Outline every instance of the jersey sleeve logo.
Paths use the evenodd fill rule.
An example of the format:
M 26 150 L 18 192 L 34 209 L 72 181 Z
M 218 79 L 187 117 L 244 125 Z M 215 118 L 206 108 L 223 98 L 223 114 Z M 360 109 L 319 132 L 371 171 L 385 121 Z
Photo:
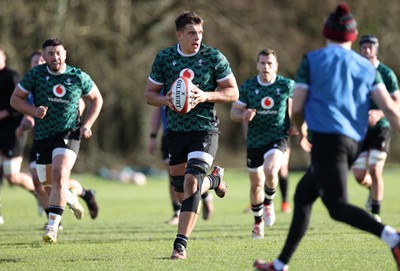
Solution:
M 274 105 L 274 100 L 270 97 L 264 97 L 261 101 L 261 106 L 265 109 L 271 109 Z
M 53 87 L 53 92 L 56 97 L 62 97 L 66 94 L 66 90 L 64 86 L 60 84 L 58 84 Z

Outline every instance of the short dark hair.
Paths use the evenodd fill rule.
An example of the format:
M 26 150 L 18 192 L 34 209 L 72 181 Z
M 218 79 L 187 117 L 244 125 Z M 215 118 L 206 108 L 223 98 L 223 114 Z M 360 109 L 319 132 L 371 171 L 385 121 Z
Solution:
M 364 44 L 365 43 L 369 43 L 373 44 L 377 46 L 379 46 L 379 41 L 377 37 L 373 35 L 369 34 L 365 35 L 363 35 L 360 40 L 359 44 L 360 46 Z
M 42 56 L 43 56 L 43 52 L 39 50 L 37 50 L 33 52 L 32 53 L 29 58 L 30 61 L 32 61 L 32 58 L 37 55 Z
M 47 39 L 42 45 L 42 47 L 43 51 L 46 47 L 54 46 L 52 47 L 56 46 L 60 46 L 59 45 L 63 46 L 62 42 L 57 38 L 49 38 L 51 39 Z
M 175 21 L 176 31 L 180 31 L 188 24 L 192 24 L 199 25 L 203 24 L 203 20 L 199 15 L 194 12 L 190 11 L 182 11 L 178 16 Z
M 261 55 L 265 55 L 266 56 L 271 55 L 271 54 L 275 56 L 276 60 L 278 61 L 277 53 L 272 49 L 267 48 L 262 50 L 261 50 L 258 55 L 257 58 L 257 62 L 258 62 Z

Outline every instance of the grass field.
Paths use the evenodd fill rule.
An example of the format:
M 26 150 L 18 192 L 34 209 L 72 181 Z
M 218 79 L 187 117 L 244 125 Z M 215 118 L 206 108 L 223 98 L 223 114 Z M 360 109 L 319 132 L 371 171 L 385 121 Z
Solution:
M 100 211 L 97 220 L 91 220 L 89 216 L 85 216 L 82 221 L 77 221 L 69 211 L 65 213 L 63 220 L 64 230 L 59 233 L 57 245 L 43 244 L 42 237 L 45 218 L 38 216 L 36 202 L 32 196 L 18 187 L 11 187 L 7 184 L 3 185 L 1 192 L 2 208 L 5 224 L 0 226 L 0 270 L 179 270 L 253 270 L 252 263 L 257 258 L 271 260 L 277 256 L 285 240 L 291 216 L 277 212 L 277 223 L 271 228 L 266 230 L 266 239 L 256 241 L 251 239 L 253 217 L 243 212 L 249 201 L 248 196 L 249 183 L 246 171 L 229 169 L 226 173 L 226 180 L 229 186 L 229 193 L 224 199 L 214 198 L 216 211 L 210 221 L 199 220 L 188 244 L 188 259 L 184 261 L 169 261 L 173 241 L 176 234 L 176 226 L 170 226 L 164 223 L 172 214 L 167 191 L 167 184 L 165 178 L 149 178 L 147 185 L 141 187 L 130 184 L 123 184 L 98 178 L 91 175 L 75 175 L 86 187 L 96 189 Z M 331 220 L 319 199 L 314 207 L 309 231 L 301 243 L 290 264 L 290 271 L 303 270 L 333 271 L 354 270 L 395 270 L 395 264 L 389 249 L 385 244 L 375 237 Z M 399 180 L 400 170 L 390 169 L 385 172 L 386 191 L 382 212 L 383 221 L 400 229 L 400 187 Z M 363 207 L 367 191 L 355 183 L 354 179 L 350 175 L 349 182 L 350 202 Z M 301 176 L 300 172 L 290 174 L 290 193 L 294 191 L 295 186 Z M 280 199 L 279 194 L 274 201 L 279 205 Z

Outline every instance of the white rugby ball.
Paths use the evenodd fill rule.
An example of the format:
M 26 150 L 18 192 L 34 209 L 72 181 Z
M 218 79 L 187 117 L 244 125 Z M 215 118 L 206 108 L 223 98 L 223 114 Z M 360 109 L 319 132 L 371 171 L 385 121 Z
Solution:
M 176 79 L 171 86 L 172 96 L 171 94 L 173 106 L 172 109 L 176 112 L 181 114 L 185 114 L 189 112 L 191 110 L 193 98 L 191 97 L 192 93 L 193 86 L 191 81 L 188 77 L 181 76 Z

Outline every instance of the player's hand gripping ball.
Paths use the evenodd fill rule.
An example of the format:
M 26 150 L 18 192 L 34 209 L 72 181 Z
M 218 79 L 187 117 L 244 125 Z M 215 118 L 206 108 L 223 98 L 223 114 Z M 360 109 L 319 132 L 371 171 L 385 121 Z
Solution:
M 171 93 L 172 101 L 172 105 L 173 103 L 172 109 L 176 112 L 181 114 L 185 114 L 189 112 L 192 108 L 193 98 L 193 92 L 192 94 L 193 85 L 190 79 L 186 77 L 182 76 L 176 79 L 171 86 L 172 95 Z

